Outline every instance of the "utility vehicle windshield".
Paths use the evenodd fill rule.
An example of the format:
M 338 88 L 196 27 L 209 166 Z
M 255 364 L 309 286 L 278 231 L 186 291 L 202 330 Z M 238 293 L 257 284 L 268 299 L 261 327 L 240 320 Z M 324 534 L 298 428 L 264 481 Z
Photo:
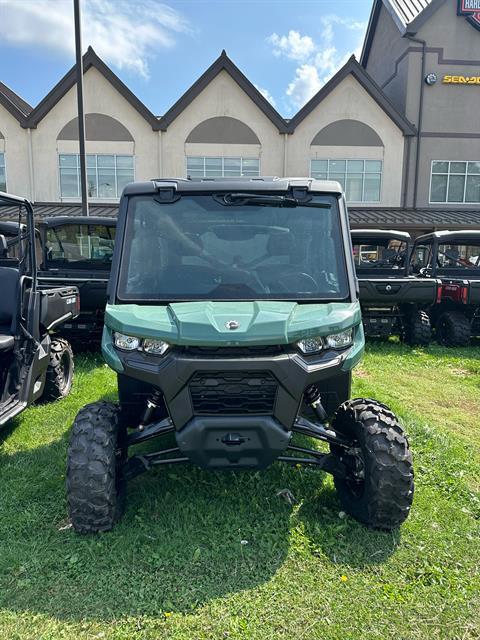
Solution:
M 354 260 L 357 272 L 376 270 L 384 270 L 388 271 L 395 270 L 404 269 L 406 265 L 407 255 L 407 242 L 398 239 L 386 238 L 353 238 L 353 246 Z
M 63 268 L 110 268 L 113 252 L 115 236 L 115 227 L 102 224 L 71 224 L 47 228 L 45 241 L 46 249 L 46 268 Z
M 227 196 L 197 195 L 184 195 L 172 203 L 163 203 L 159 197 L 139 196 L 130 198 L 124 237 L 118 292 L 119 299 L 128 300 L 170 301 L 203 299 L 214 300 L 248 300 L 263 299 L 302 300 L 306 299 L 335 300 L 346 299 L 349 293 L 337 198 L 330 196 L 314 196 L 307 202 L 297 202 L 287 196 L 275 196 L 250 193 Z

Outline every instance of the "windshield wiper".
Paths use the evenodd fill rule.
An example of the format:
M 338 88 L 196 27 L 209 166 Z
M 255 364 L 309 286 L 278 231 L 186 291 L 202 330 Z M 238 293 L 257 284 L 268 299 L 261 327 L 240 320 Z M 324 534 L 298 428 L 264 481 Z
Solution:
M 269 206 L 292 207 L 298 206 L 301 202 L 291 196 L 277 195 L 270 195 L 247 193 L 238 192 L 240 193 L 232 193 L 221 195 L 214 195 L 212 196 L 214 200 L 225 206 L 239 206 L 250 205 Z

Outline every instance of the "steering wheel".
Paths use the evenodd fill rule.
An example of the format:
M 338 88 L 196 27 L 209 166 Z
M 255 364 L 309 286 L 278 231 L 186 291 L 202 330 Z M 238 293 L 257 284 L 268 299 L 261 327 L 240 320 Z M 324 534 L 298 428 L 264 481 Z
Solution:
M 304 272 L 294 272 L 279 276 L 278 283 L 286 292 L 310 293 L 318 291 L 319 287 L 317 281 L 310 275 Z

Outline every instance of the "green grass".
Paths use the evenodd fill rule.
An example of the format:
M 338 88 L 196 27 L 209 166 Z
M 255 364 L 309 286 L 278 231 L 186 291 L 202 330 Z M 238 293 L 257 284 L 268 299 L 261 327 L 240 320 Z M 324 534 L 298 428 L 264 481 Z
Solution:
M 355 377 L 354 394 L 372 396 L 390 404 L 400 415 L 408 431 L 415 457 L 416 495 L 411 516 L 400 530 L 390 534 L 369 531 L 351 519 L 342 517 L 330 477 L 313 470 L 292 468 L 276 464 L 264 473 L 227 474 L 207 473 L 188 467 L 164 468 L 131 481 L 127 513 L 112 533 L 82 538 L 67 527 L 64 483 L 65 458 L 69 427 L 78 409 L 87 402 L 115 396 L 115 378 L 97 357 L 78 357 L 75 390 L 65 402 L 31 408 L 0 434 L 0 632 L 1 640 L 114 639 L 292 639 L 480 639 L 480 422 L 480 348 L 449 350 L 433 347 L 424 351 L 391 344 L 372 344 Z M 292 508 L 276 495 L 278 490 L 289 488 L 298 501 Z

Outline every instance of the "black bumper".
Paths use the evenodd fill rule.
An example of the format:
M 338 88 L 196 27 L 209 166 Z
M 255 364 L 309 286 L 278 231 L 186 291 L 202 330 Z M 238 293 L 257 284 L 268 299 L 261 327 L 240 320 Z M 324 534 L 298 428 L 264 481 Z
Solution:
M 343 372 L 341 368 L 348 352 L 327 351 L 314 357 L 305 358 L 295 351 L 286 351 L 273 356 L 256 354 L 252 357 L 232 357 L 215 354 L 193 356 L 184 349 L 174 348 L 164 356 L 153 356 L 138 352 L 116 352 L 124 368 L 123 375 L 155 387 L 162 392 L 168 411 L 176 429 L 180 430 L 194 418 L 210 416 L 232 416 L 261 415 L 273 417 L 287 431 L 291 429 L 300 409 L 305 389 L 312 384 L 316 384 L 321 392 L 323 405 L 330 416 L 350 395 L 351 371 Z

